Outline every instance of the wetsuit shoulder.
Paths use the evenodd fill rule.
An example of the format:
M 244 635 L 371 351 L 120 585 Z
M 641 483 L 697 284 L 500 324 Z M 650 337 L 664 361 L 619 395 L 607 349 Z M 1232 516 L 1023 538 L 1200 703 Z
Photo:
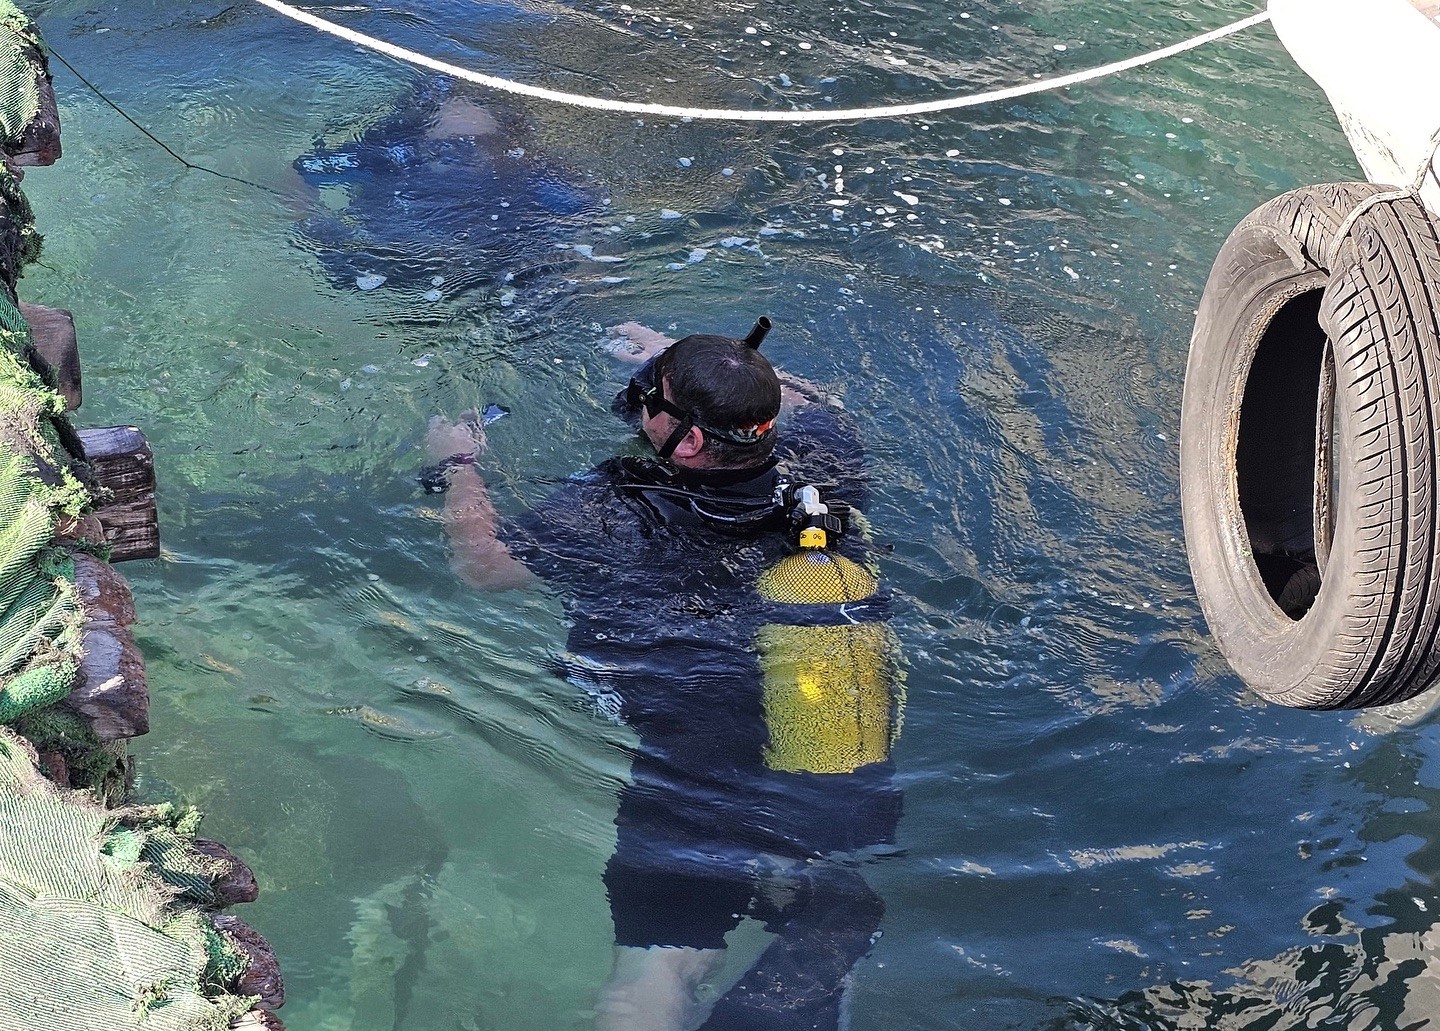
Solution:
M 625 474 L 620 459 L 611 459 L 583 473 L 573 474 L 535 506 L 515 518 L 503 520 L 498 535 L 515 557 L 541 578 L 567 590 L 582 587 L 599 577 L 604 582 L 606 572 L 625 560 L 624 553 L 633 547 L 638 528 L 634 507 L 619 488 Z
M 782 431 L 776 454 L 789 470 L 793 481 L 808 481 L 827 488 L 823 494 L 863 510 L 869 502 L 870 488 L 865 452 L 854 420 L 840 408 L 825 403 L 813 403 L 796 410 Z

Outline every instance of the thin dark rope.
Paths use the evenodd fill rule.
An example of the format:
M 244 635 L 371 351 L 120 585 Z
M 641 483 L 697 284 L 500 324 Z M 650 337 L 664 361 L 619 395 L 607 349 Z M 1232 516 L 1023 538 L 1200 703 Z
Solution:
M 49 47 L 49 54 L 55 58 L 88 89 L 141 133 L 188 169 L 204 172 L 220 178 L 245 185 L 274 195 L 283 197 L 280 191 L 256 182 L 219 171 L 209 167 L 192 162 L 174 150 L 131 116 L 81 73 L 53 47 Z

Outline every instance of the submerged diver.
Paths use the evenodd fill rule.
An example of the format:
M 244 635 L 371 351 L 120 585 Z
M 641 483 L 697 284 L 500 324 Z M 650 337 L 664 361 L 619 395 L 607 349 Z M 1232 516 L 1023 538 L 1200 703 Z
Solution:
M 885 907 L 857 870 L 863 852 L 892 844 L 901 806 L 889 756 L 900 705 L 885 604 L 859 532 L 844 533 L 844 514 L 868 500 L 862 455 L 848 421 L 804 381 L 779 376 L 758 349 L 768 320 L 745 340 L 700 334 L 672 342 L 640 326 L 621 326 L 641 367 L 616 401 L 617 413 L 636 421 L 655 458 L 615 457 L 574 478 L 529 513 L 502 525 L 474 463 L 485 439 L 477 420 L 433 421 L 428 450 L 449 482 L 444 510 L 458 574 L 478 588 L 513 588 L 541 578 L 561 595 L 572 623 L 563 673 L 592 693 L 600 710 L 632 727 L 639 739 L 617 812 L 618 842 L 605 871 L 617 946 L 613 972 L 597 1003 L 598 1029 L 836 1029 L 852 969 L 876 939 Z M 748 914 L 777 936 L 751 968 L 707 1012 L 697 993 L 723 963 L 726 936 Z
M 355 139 L 333 149 L 321 142 L 292 164 L 307 193 L 307 207 L 314 211 L 298 225 L 338 287 L 371 289 L 384 283 L 450 294 L 469 285 L 511 282 L 528 271 L 553 264 L 556 227 L 599 206 L 573 176 L 515 144 L 523 136 L 516 125 L 468 97 L 444 76 L 421 79 L 396 108 Z M 334 211 L 320 202 L 328 191 L 344 198 Z

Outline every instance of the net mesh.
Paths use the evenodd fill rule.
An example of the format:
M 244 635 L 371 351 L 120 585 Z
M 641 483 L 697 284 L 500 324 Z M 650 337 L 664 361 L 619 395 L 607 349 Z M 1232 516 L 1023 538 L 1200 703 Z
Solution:
M 82 615 L 74 587 L 74 566 L 67 553 L 52 546 L 58 520 L 64 513 L 77 513 L 88 503 L 84 488 L 69 470 L 70 457 L 61 445 L 55 422 L 64 418 L 64 400 L 46 386 L 27 356 L 31 343 L 28 326 L 10 301 L 0 296 L 0 724 L 10 724 L 62 699 L 76 683 L 79 668 Z
M 829 604 L 860 601 L 873 596 L 878 589 L 878 580 L 872 572 L 848 558 L 824 550 L 807 550 L 787 557 L 766 572 L 757 585 L 760 595 L 769 600 L 792 604 Z
M 0 135 L 0 146 L 13 146 L 19 139 L 26 127 L 39 111 L 40 95 L 39 84 L 43 76 L 43 43 L 34 23 L 8 0 L 0 0 Z
M 176 870 L 163 864 L 186 854 L 178 848 L 187 818 L 150 810 L 126 815 L 123 826 L 116 815 L 72 793 L 63 793 L 39 774 L 27 742 L 0 728 L 0 1028 L 39 1031 L 218 1031 L 249 1007 L 250 1000 L 231 996 L 207 997 L 214 987 L 243 970 L 244 961 L 198 912 L 182 904 L 187 889 L 182 882 L 201 873 L 188 859 Z
M 769 737 L 765 760 L 771 768 L 788 772 L 847 773 L 888 758 L 897 718 L 898 701 L 894 635 L 883 622 L 854 622 L 841 611 L 845 604 L 870 600 L 880 588 L 874 572 L 843 556 L 825 550 L 803 550 L 778 562 L 761 577 L 756 587 L 763 598 L 783 605 L 836 607 L 832 621 L 808 625 L 766 624 L 759 629 L 756 642 L 764 681 L 763 706 Z

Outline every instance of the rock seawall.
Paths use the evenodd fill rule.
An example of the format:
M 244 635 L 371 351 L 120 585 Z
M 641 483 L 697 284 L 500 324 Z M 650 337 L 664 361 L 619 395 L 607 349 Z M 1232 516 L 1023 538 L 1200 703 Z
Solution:
M 223 909 L 257 897 L 256 879 L 244 862 L 222 845 L 195 837 L 201 817 L 194 809 L 145 804 L 131 796 L 134 768 L 125 742 L 150 729 L 144 659 L 130 630 L 137 616 L 129 585 L 113 563 L 159 556 L 154 460 L 142 433 L 132 426 L 77 430 L 69 414 L 82 404 L 81 366 L 71 314 L 18 300 L 17 283 L 42 244 L 21 185 L 25 168 L 52 164 L 61 154 L 60 123 L 43 42 L 34 24 L 7 0 L 0 0 L 0 434 L 0 1031 L 89 1031 L 283 1028 L 275 1013 L 285 996 L 273 951 L 259 933 Z

